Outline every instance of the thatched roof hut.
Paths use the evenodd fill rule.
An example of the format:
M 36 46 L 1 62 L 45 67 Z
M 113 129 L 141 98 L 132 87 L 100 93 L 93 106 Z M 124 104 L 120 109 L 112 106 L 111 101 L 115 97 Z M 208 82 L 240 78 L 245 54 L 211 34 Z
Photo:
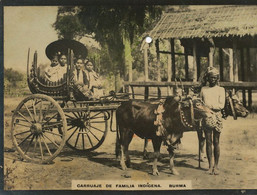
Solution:
M 145 68 L 145 83 L 130 83 L 129 86 L 145 86 L 147 91 L 147 86 L 173 86 L 176 78 L 176 72 L 177 66 L 176 62 L 177 57 L 184 56 L 185 68 L 185 76 L 184 80 L 186 86 L 194 85 L 198 81 L 203 68 L 201 62 L 202 57 L 207 58 L 209 66 L 217 66 L 220 70 L 221 81 L 226 81 L 221 83 L 223 86 L 231 88 L 242 89 L 244 104 L 246 100 L 245 90 L 248 90 L 248 95 L 249 107 L 251 104 L 251 90 L 257 88 L 257 28 L 257 6 L 230 5 L 228 6 L 205 6 L 205 10 L 200 8 L 193 10 L 173 11 L 164 14 L 151 31 L 145 34 L 153 39 L 157 54 L 157 66 L 158 78 L 156 82 L 149 82 L 148 75 L 148 51 L 150 44 L 145 42 L 140 46 L 144 50 Z M 168 56 L 168 78 L 166 83 L 161 82 L 160 69 L 160 54 L 164 54 Z M 164 39 L 169 41 L 169 51 L 164 51 L 160 50 L 159 41 Z M 175 46 L 176 40 L 180 40 L 180 45 L 184 47 L 184 52 L 177 52 Z M 193 56 L 193 65 L 188 63 L 189 56 Z M 218 54 L 218 61 L 217 56 L 214 61 L 214 53 Z M 225 57 L 230 60 L 224 60 Z M 190 79 L 190 74 L 193 75 Z M 226 79 L 224 75 L 226 72 Z M 191 68 L 189 72 L 190 65 Z
M 257 36 L 257 6 L 219 6 L 221 7 L 216 7 L 204 9 L 191 10 L 182 12 L 165 13 L 157 24 L 150 33 L 150 36 L 154 39 L 176 38 L 180 39 L 189 38 L 204 38 L 225 37 L 236 36 L 240 37 L 249 36 Z

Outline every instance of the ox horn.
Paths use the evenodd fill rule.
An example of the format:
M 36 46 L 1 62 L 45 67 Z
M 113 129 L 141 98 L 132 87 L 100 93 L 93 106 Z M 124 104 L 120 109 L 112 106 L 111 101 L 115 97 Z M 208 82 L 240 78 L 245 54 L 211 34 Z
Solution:
M 232 95 L 233 95 L 237 94 L 235 92 L 235 88 L 233 88 L 232 91 Z
M 182 91 L 182 95 L 184 95 L 185 91 L 184 86 L 182 82 L 181 78 L 178 79 L 180 79 L 180 83 Z
M 176 90 L 178 88 L 177 79 L 175 77 L 175 84 Z

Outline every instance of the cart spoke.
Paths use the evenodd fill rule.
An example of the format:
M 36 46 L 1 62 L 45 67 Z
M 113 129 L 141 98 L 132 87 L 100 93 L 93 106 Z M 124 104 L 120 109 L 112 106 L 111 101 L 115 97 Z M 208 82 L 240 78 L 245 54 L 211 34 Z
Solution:
M 30 128 L 31 126 L 26 125 L 18 123 L 15 123 L 15 125 L 17 125 Z
M 75 114 L 75 112 L 72 112 L 73 114 L 76 118 L 81 118 Z
M 66 130 L 68 131 L 75 127 L 75 126 L 72 125 L 71 127 Z
M 43 137 L 45 137 L 51 142 L 58 148 L 59 148 L 59 146 L 47 136 L 44 134 Z
M 85 142 L 84 137 L 84 133 L 82 133 L 82 139 L 83 149 L 85 149 L 85 145 L 84 140 Z M 83 129 L 82 130 L 83 132 Z
M 35 118 L 34 116 L 35 121 L 37 117 L 36 111 L 35 100 L 35 99 L 32 100 L 32 105 L 34 113 Z
M 43 128 L 43 129 L 47 129 L 56 128 L 61 126 L 62 127 L 63 126 L 62 121 L 59 121 L 52 123 L 48 125 L 44 125 Z
M 44 137 L 42 135 L 42 138 L 47 150 L 50 155 L 51 157 L 52 155 L 52 154 L 46 142 Z
M 99 112 L 94 115 L 92 116 L 89 116 L 90 119 L 94 119 L 94 117 L 95 117 L 102 113 L 103 112 Z
M 60 134 L 54 133 L 50 131 L 46 130 L 43 132 L 47 133 L 51 133 L 50 134 L 62 137 L 62 135 Z
M 75 148 L 77 146 L 78 138 L 79 140 L 80 133 L 78 133 L 77 136 L 75 144 Z M 80 131 L 80 130 L 79 129 L 79 131 Z
M 98 117 L 90 118 L 91 120 L 98 119 L 104 119 L 103 115 L 102 117 Z
M 29 123 L 32 124 L 32 122 L 28 119 L 21 113 L 18 111 L 17 112 L 18 114 Z
M 41 137 L 39 135 L 39 141 L 38 139 L 39 142 L 40 150 L 41 156 L 42 161 L 44 156 L 43 154 L 43 151 L 41 141 Z
M 15 134 L 13 135 L 15 136 L 19 135 L 24 134 L 32 131 L 28 130 L 23 132 Z
M 94 129 L 103 133 L 105 132 L 100 129 L 90 125 L 87 126 L 94 128 L 92 129 Z
M 28 145 L 27 149 L 26 149 L 24 154 L 26 154 L 28 151 L 30 147 L 30 146 L 32 143 L 35 137 L 35 136 L 34 134 L 30 141 Z
M 32 114 L 24 102 L 24 106 L 29 114 L 32 120 L 35 122 L 35 120 Z
M 92 133 L 93 132 L 89 130 L 90 133 L 99 141 L 100 141 L 96 136 L 96 135 Z
M 52 120 L 56 115 L 57 117 L 58 113 L 55 113 L 52 117 L 48 118 L 43 124 L 43 125 L 49 122 L 51 121 L 49 120 Z
M 29 135 L 21 141 L 22 142 L 17 145 L 19 146 L 25 142 L 28 138 L 32 136 L 32 134 Z
M 35 153 L 38 140 L 38 136 L 35 136 L 36 138 L 33 150 L 34 155 Z
M 105 123 L 105 121 L 90 121 L 90 123 Z
M 42 101 L 40 101 L 39 114 L 39 122 L 42 122 L 43 117 L 42 110 Z
M 77 127 L 70 136 L 67 140 L 67 143 L 70 139 L 79 128 L 80 127 Z
M 74 117 L 66 114 L 65 116 L 70 118 L 71 119 L 76 119 Z
M 91 139 L 89 135 L 87 134 L 88 139 L 92 147 L 94 146 Z

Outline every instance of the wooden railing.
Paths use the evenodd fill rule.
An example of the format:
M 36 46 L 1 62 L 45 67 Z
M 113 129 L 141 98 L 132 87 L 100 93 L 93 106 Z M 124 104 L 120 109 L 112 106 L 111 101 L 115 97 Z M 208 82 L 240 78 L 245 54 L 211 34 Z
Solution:
M 144 82 L 128 82 L 126 81 L 122 84 L 124 84 L 124 88 L 125 92 L 130 92 L 132 96 L 134 99 L 136 95 L 135 90 L 136 87 L 144 88 L 144 95 L 143 93 L 144 99 L 148 99 L 150 97 L 149 88 L 151 87 L 156 88 L 156 94 L 157 98 L 159 98 L 163 97 L 161 93 L 161 88 L 168 88 L 172 90 L 176 85 L 180 86 L 182 85 L 187 92 L 189 88 L 193 86 L 198 86 L 201 84 L 198 82 L 192 82 L 188 81 L 178 82 L 173 81 L 171 82 L 158 82 L 154 81 Z M 256 90 L 257 88 L 257 82 L 220 82 L 220 86 L 224 87 L 226 89 L 235 89 L 236 91 L 241 90 L 242 90 L 242 94 L 243 104 L 249 108 L 253 107 L 252 106 L 252 90 Z M 246 92 L 248 92 L 248 103 L 247 105 L 246 96 Z

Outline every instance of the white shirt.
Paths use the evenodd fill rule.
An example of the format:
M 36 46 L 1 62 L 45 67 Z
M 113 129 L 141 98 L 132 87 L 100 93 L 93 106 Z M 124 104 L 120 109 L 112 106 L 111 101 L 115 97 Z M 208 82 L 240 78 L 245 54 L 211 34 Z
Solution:
M 206 105 L 212 109 L 219 109 L 219 110 L 224 108 L 225 104 L 225 89 L 223 87 L 217 86 L 211 87 L 207 86 L 203 86 L 200 93 L 200 96 L 205 103 Z
M 64 75 L 67 71 L 67 66 L 64 66 L 58 65 L 54 67 L 49 67 L 45 73 L 46 78 L 50 81 L 53 82 L 61 81 L 59 80 L 62 79 Z

